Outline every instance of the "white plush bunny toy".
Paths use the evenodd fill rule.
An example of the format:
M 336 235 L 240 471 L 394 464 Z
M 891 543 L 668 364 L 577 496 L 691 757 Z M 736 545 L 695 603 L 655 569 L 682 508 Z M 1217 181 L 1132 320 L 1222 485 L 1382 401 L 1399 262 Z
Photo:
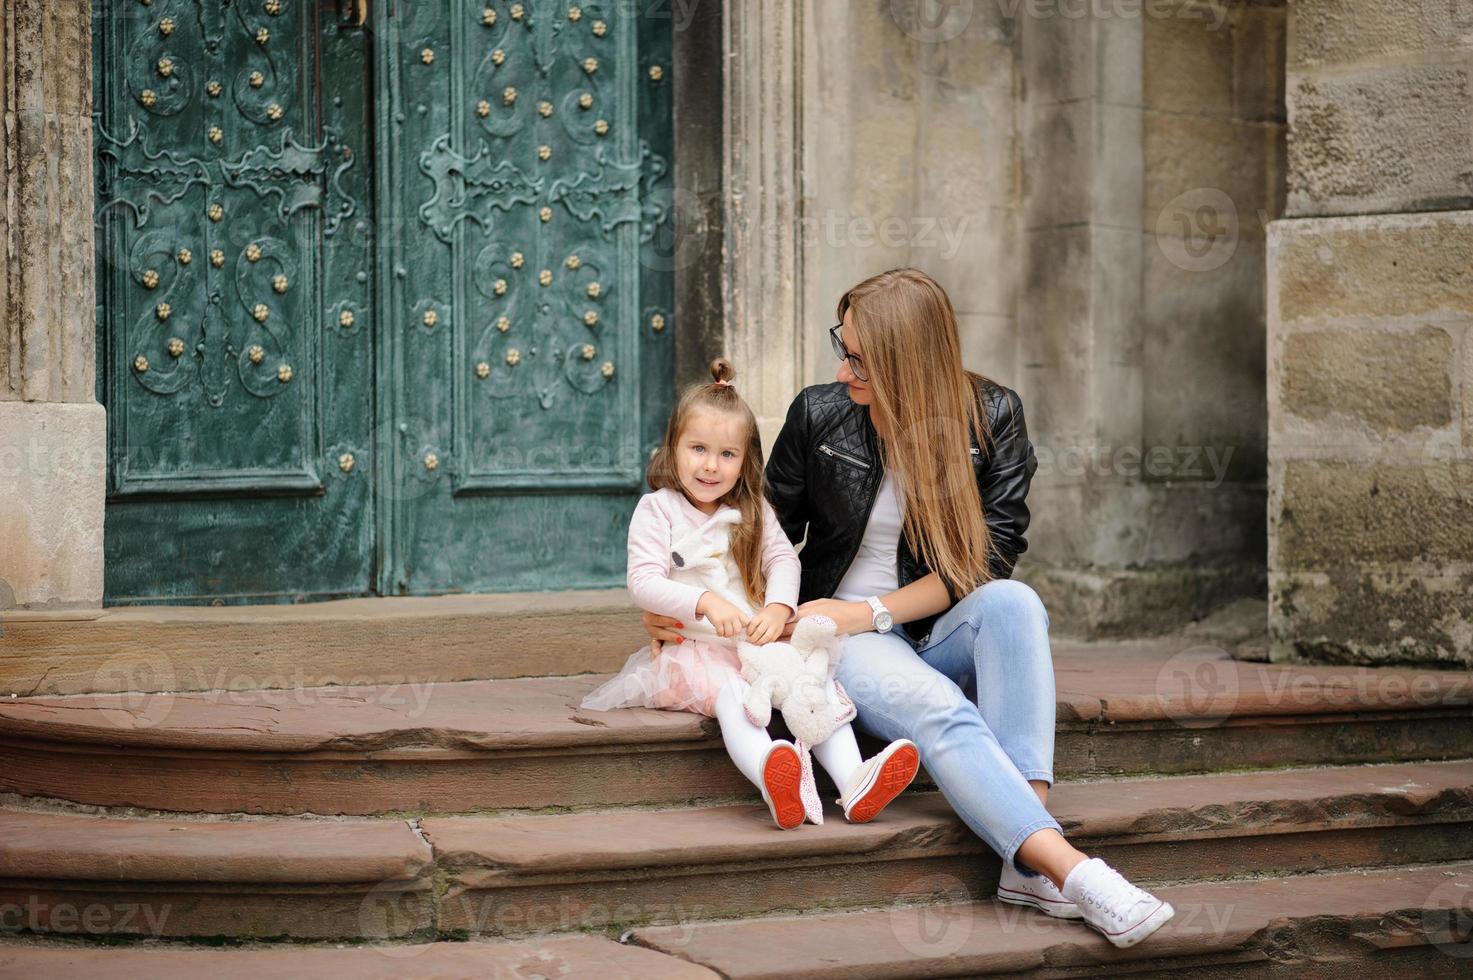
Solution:
M 856 707 L 833 678 L 838 656 L 835 622 L 827 617 L 813 616 L 798 621 L 788 642 L 776 641 L 759 646 L 744 642 L 737 644 L 744 679 L 751 685 L 745 704 L 748 717 L 762 728 L 770 723 L 772 708 L 778 708 L 795 739 L 802 763 L 805 807 L 814 823 L 823 823 L 812 771 L 810 748 L 825 741 L 840 726 L 856 718 Z
M 683 534 L 671 544 L 670 579 L 711 591 L 734 605 L 749 617 L 754 611 L 741 585 L 742 579 L 730 552 L 730 527 L 741 520 L 740 512 L 734 507 L 722 507 L 705 521 Z M 717 632 L 704 617 L 686 625 L 686 634 L 701 634 L 703 639 L 714 639 Z

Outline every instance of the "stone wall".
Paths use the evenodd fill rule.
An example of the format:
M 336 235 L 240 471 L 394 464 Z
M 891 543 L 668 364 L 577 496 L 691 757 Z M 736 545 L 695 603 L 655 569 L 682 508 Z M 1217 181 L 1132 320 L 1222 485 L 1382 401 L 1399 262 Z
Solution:
M 1016 302 L 1020 265 L 1015 247 L 1019 206 L 1015 21 L 999 14 L 994 4 L 957 5 L 938 21 L 906 3 L 840 4 L 810 0 L 805 7 L 801 226 L 805 383 L 831 381 L 837 368 L 826 334 L 842 291 L 874 273 L 909 264 L 929 272 L 946 288 L 959 315 L 966 365 L 1010 385 L 1018 384 Z
M 1041 463 L 1035 483 L 1033 547 L 1018 572 L 1043 594 L 1056 624 L 1068 631 L 1095 635 L 1172 628 L 1238 596 L 1263 594 L 1265 457 L 1263 258 L 1266 223 L 1282 208 L 1284 9 L 1275 3 L 1106 4 L 1089 16 L 1026 17 L 1022 26 L 1024 170 L 1023 275 L 1019 305 L 1022 389 Z
M 0 177 L 0 245 L 4 261 L 0 268 L 0 611 L 69 616 L 99 608 L 102 594 L 102 532 L 106 451 L 104 410 L 95 400 L 90 4 L 83 0 L 10 0 L 0 13 L 0 90 L 6 150 Z
M 784 46 L 797 38 L 797 113 L 774 107 L 759 119 L 735 103 L 726 110 L 764 148 L 797 145 L 797 200 L 785 198 L 787 171 L 759 155 L 761 181 L 729 172 L 727 349 L 763 364 L 753 397 L 769 445 L 796 385 L 832 379 L 835 366 L 824 332 L 841 291 L 870 274 L 905 264 L 927 269 L 948 289 L 959 313 L 966 365 L 1021 391 L 1040 458 L 1030 550 L 1018 572 L 1044 594 L 1057 628 L 1097 635 L 1171 628 L 1238 596 L 1263 594 L 1265 557 L 1264 228 L 1283 206 L 1283 5 L 1164 0 L 1147 4 L 932 3 L 921 0 L 848 5 L 806 0 L 795 22 L 783 16 L 757 47 L 730 47 L 738 62 L 761 54 L 782 63 Z M 797 364 L 792 388 L 773 371 Z M 801 283 L 794 304 L 785 293 L 788 275 Z M 753 269 L 753 245 L 770 257 Z
M 1401 661 L 1473 667 L 1473 270 L 1473 87 L 1473 9 L 1465 4 L 1301 0 L 1291 12 L 1288 85 L 1291 138 L 1289 217 L 1273 225 L 1269 239 L 1270 617 L 1272 656 L 1366 663 Z

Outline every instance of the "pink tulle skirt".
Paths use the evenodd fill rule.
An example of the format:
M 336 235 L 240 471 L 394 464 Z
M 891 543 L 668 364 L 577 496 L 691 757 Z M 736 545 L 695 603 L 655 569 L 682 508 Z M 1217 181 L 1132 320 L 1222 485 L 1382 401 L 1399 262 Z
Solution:
M 633 654 L 618 674 L 587 695 L 581 703 L 582 709 L 597 710 L 637 707 L 692 711 L 714 718 L 717 697 L 733 677 L 740 678 L 741 662 L 734 646 L 697 639 L 689 639 L 679 644 L 662 644 L 661 655 L 653 658 L 648 646 Z

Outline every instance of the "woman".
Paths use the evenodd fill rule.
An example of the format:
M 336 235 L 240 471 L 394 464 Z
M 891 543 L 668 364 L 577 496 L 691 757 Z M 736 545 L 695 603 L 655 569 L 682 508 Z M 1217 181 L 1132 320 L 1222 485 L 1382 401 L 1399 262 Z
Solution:
M 1052 775 L 1055 697 L 1046 611 L 1031 588 L 1008 580 L 1030 519 L 1025 499 L 1036 464 L 1017 393 L 963 369 L 955 314 L 943 288 L 920 270 L 899 268 L 867 279 L 841 297 L 831 339 L 840 361 L 836 382 L 807 388 L 793 402 L 767 465 L 770 499 L 791 541 L 804 540 L 799 615 L 827 614 L 846 635 L 838 677 L 858 709 L 858 726 L 883 740 L 909 738 L 918 745 L 922 763 L 962 820 L 1004 858 L 998 898 L 1066 918 L 1082 918 L 1122 948 L 1143 940 L 1174 914 L 1170 905 L 1133 886 L 1113 869 L 1071 847 L 1045 806 Z M 646 627 L 656 641 L 680 642 L 674 621 L 647 614 Z

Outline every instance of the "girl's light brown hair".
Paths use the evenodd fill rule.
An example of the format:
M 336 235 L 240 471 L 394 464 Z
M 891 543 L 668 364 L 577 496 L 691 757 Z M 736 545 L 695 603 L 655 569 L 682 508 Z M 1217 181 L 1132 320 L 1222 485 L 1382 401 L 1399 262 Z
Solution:
M 970 440 L 986 453 L 990 446 L 976 387 L 983 378 L 963 368 L 957 320 L 949 298 L 941 286 L 919 269 L 903 268 L 880 273 L 854 286 L 840 298 L 837 310 L 840 321 L 849 313 L 873 396 L 872 412 L 878 429 L 887 434 L 881 445 L 886 465 L 892 470 L 904 504 L 904 531 L 913 552 L 960 596 L 992 578 L 988 560 L 993 547 L 972 465 Z
M 732 366 L 724 358 L 711 361 L 712 382 L 692 385 L 685 389 L 670 417 L 664 438 L 651 460 L 645 477 L 651 490 L 672 489 L 688 497 L 681 483 L 676 464 L 676 452 L 683 431 L 692 414 L 698 411 L 714 411 L 732 414 L 744 420 L 747 436 L 740 473 L 734 486 L 718 503 L 739 509 L 741 520 L 731 528 L 730 545 L 732 557 L 740 572 L 746 595 L 753 606 L 760 610 L 765 603 L 766 584 L 761 561 L 761 545 L 764 533 L 763 506 L 765 495 L 763 455 L 755 415 L 729 382 L 735 376 Z

